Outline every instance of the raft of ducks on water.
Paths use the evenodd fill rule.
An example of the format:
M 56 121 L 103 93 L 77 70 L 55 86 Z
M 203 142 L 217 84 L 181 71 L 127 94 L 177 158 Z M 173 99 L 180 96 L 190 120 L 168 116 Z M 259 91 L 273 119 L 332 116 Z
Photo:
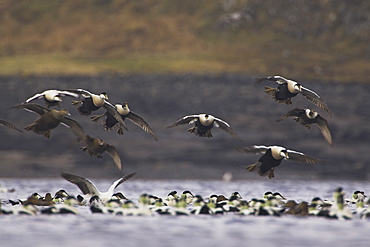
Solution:
M 164 198 L 145 193 L 140 195 L 139 200 L 132 200 L 126 197 L 120 192 L 113 192 L 118 186 L 135 175 L 134 173 L 124 176 L 114 182 L 106 192 L 100 192 L 90 180 L 73 174 L 62 173 L 61 176 L 70 182 L 78 186 L 82 193 L 76 196 L 71 195 L 62 189 L 58 191 L 52 197 L 52 193 L 46 193 L 44 197 L 38 193 L 34 193 L 25 199 L 10 200 L 2 200 L 0 206 L 0 214 L 5 215 L 78 214 L 82 211 L 97 214 L 104 214 L 128 216 L 143 216 L 166 215 L 178 216 L 201 215 L 221 215 L 230 214 L 264 216 L 282 216 L 289 215 L 299 217 L 306 217 L 313 216 L 344 220 L 355 218 L 363 219 L 370 218 L 370 200 L 366 199 L 365 191 L 356 190 L 350 199 L 346 199 L 344 190 L 340 187 L 334 190 L 332 200 L 324 200 L 318 197 L 313 198 L 310 202 L 290 200 L 286 198 L 278 192 L 273 193 L 268 191 L 260 198 L 244 199 L 239 192 L 234 192 L 229 196 L 213 194 L 204 199 L 201 195 L 195 195 L 190 191 L 186 190 L 179 195 L 176 191 L 172 191 Z M 14 190 L 8 190 L 2 187 L 2 192 L 14 192 Z

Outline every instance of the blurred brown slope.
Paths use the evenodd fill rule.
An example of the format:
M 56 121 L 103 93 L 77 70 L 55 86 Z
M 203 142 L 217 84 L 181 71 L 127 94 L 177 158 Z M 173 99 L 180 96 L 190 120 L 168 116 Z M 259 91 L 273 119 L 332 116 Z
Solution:
M 158 57 L 164 59 L 163 72 L 195 72 L 203 71 L 244 72 L 250 74 L 281 74 L 310 79 L 324 78 L 350 82 L 354 81 L 367 82 L 366 76 L 369 66 L 370 2 L 366 0 L 348 1 L 329 0 L 325 1 L 293 0 L 278 1 L 274 0 L 206 1 L 167 0 L 161 1 L 126 1 L 104 0 L 85 1 L 77 0 L 24 1 L 1 1 L 0 6 L 0 54 L 4 62 L 11 57 L 57 55 L 74 60 L 85 59 L 79 66 L 86 66 L 100 59 L 118 59 L 141 55 L 140 59 L 149 59 L 145 56 L 154 56 L 154 61 L 150 61 L 142 67 L 142 72 L 156 67 Z M 103 70 L 128 73 L 126 63 L 120 66 L 108 64 Z M 172 55 L 175 61 L 191 57 L 175 68 L 169 65 L 174 62 L 167 57 Z M 31 66 L 7 73 L 23 72 L 34 73 Z M 33 63 L 49 63 L 50 61 L 36 58 Z M 203 59 L 205 64 L 192 63 L 197 59 Z M 61 74 L 65 67 L 51 71 Z M 91 73 L 103 72 L 94 66 Z M 22 63 L 16 61 L 10 66 L 15 67 Z M 1 67 L 6 68 L 5 63 L 0 62 Z

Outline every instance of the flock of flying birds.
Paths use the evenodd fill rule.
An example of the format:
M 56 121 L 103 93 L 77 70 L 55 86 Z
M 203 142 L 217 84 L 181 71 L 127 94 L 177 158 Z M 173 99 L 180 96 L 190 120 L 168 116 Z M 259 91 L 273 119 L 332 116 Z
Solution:
M 247 200 L 243 200 L 238 192 L 234 192 L 229 199 L 222 195 L 211 195 L 206 201 L 199 195 L 194 196 L 190 191 L 184 191 L 180 197 L 175 190 L 170 192 L 165 199 L 147 194 L 141 194 L 138 205 L 125 197 L 122 193 L 114 193 L 115 189 L 121 184 L 134 176 L 135 172 L 124 176 L 114 182 L 106 192 L 101 192 L 90 180 L 73 174 L 61 173 L 61 177 L 76 185 L 83 194 L 76 197 L 69 195 L 64 189 L 56 192 L 54 198 L 49 192 L 43 197 L 36 193 L 24 200 L 8 201 L 13 205 L 22 204 L 23 206 L 9 210 L 0 208 L 0 214 L 63 214 L 67 213 L 78 214 L 77 205 L 89 205 L 92 213 L 106 213 L 120 215 L 144 215 L 163 214 L 178 215 L 207 214 L 211 215 L 232 212 L 241 215 L 272 215 L 276 216 L 287 215 L 307 216 L 312 215 L 343 219 L 350 219 L 356 214 L 361 218 L 370 218 L 370 210 L 367 206 L 370 202 L 365 202 L 366 197 L 364 191 L 355 191 L 351 199 L 345 200 L 343 188 L 337 188 L 334 192 L 333 201 L 324 201 L 317 197 L 312 199 L 311 203 L 287 200 L 279 193 L 266 192 L 263 198 Z M 58 110 L 51 108 L 59 105 L 63 97 L 68 96 L 76 98 L 71 104 L 78 106 L 77 110 L 81 115 L 90 116 L 93 121 L 98 121 L 104 117 L 103 125 L 106 130 L 116 129 L 119 135 L 123 135 L 123 128 L 128 130 L 124 120 L 128 119 L 140 127 L 157 141 L 158 139 L 149 125 L 144 119 L 130 110 L 127 103 L 114 105 L 109 102 L 106 93 L 95 94 L 83 89 L 66 90 L 62 91 L 52 89 L 34 95 L 21 104 L 14 106 L 15 109 L 24 109 L 40 115 L 34 122 L 26 126 L 25 130 L 50 138 L 51 131 L 61 124 L 67 126 L 84 145 L 81 149 L 92 156 L 101 157 L 105 151 L 111 156 L 118 169 L 122 168 L 121 160 L 116 148 L 102 140 L 88 135 L 78 121 L 72 118 L 66 109 Z M 262 154 L 256 163 L 247 166 L 247 171 L 257 171 L 259 175 L 274 178 L 274 168 L 279 166 L 283 159 L 306 163 L 317 163 L 318 160 L 302 153 L 279 146 L 271 146 L 256 145 L 247 147 L 238 147 L 242 151 L 248 153 Z M 273 81 L 278 84 L 277 88 L 265 86 L 265 92 L 279 103 L 292 104 L 292 98 L 300 94 L 325 111 L 331 116 L 330 110 L 318 94 L 296 82 L 279 76 L 271 76 L 255 80 L 255 87 L 264 81 Z M 219 128 L 225 131 L 235 138 L 240 139 L 227 122 L 209 114 L 196 114 L 185 116 L 166 128 L 187 124 L 193 125 L 188 131 L 199 137 L 212 137 L 212 128 Z M 294 108 L 279 118 L 278 122 L 290 117 L 308 129 L 313 124 L 318 126 L 326 142 L 332 147 L 332 140 L 327 120 L 311 109 Z M 0 120 L 0 125 L 23 132 L 12 124 L 4 120 Z M 38 99 L 44 99 L 46 106 L 30 102 Z M 104 108 L 105 113 L 91 116 L 94 111 Z M 351 209 L 350 205 L 357 205 Z
M 58 110 L 51 107 L 58 106 L 64 97 L 69 96 L 77 99 L 71 103 L 76 106 L 79 113 L 84 116 L 90 116 L 93 121 L 98 121 L 104 117 L 103 125 L 106 130 L 112 130 L 116 128 L 119 135 L 123 135 L 123 128 L 128 130 L 124 119 L 128 119 L 141 128 L 157 141 L 159 141 L 149 125 L 143 118 L 130 110 L 127 102 L 120 104 L 113 104 L 108 101 L 108 97 L 106 93 L 95 94 L 83 89 L 61 90 L 52 89 L 36 94 L 13 108 L 18 109 L 24 109 L 38 114 L 39 116 L 34 122 L 26 126 L 25 130 L 50 138 L 52 130 L 62 124 L 69 128 L 83 145 L 81 149 L 91 156 L 101 157 L 104 152 L 110 155 L 118 169 L 122 169 L 121 159 L 116 147 L 99 138 L 95 138 L 87 133 L 77 120 L 71 117 L 67 109 Z M 246 153 L 263 154 L 256 163 L 246 167 L 249 172 L 256 171 L 259 175 L 273 178 L 275 167 L 279 166 L 283 159 L 306 163 L 317 163 L 318 159 L 308 156 L 301 152 L 291 150 L 281 146 L 273 146 L 256 145 L 237 148 Z M 265 92 L 270 95 L 277 103 L 292 104 L 292 98 L 300 94 L 314 104 L 327 112 L 331 118 L 331 113 L 328 107 L 318 94 L 295 81 L 278 76 L 270 76 L 256 79 L 255 87 L 264 81 L 273 81 L 277 83 L 277 88 L 265 86 Z M 226 121 L 209 114 L 196 114 L 185 116 L 166 128 L 189 124 L 194 126 L 187 130 L 199 137 L 212 137 L 212 128 L 219 128 L 236 138 L 240 140 L 238 136 Z M 308 128 L 313 124 L 317 125 L 327 143 L 332 146 L 332 139 L 327 120 L 312 109 L 294 108 L 279 118 L 277 122 L 292 117 L 299 123 Z M 4 120 L 0 120 L 1 125 L 20 131 L 17 127 Z M 102 108 L 106 111 L 102 115 L 90 115 L 96 111 Z M 47 106 L 32 102 L 42 98 Z

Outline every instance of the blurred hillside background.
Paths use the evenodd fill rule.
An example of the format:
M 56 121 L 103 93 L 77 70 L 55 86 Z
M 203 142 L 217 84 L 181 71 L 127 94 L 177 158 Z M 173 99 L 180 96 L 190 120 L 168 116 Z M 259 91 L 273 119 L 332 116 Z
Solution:
M 242 145 L 262 144 L 267 145 L 278 144 L 324 160 L 318 165 L 306 165 L 285 161 L 276 171 L 276 177 L 325 178 L 346 178 L 365 179 L 369 177 L 369 143 L 370 137 L 369 118 L 370 18 L 370 2 L 366 0 L 341 1 L 329 0 L 318 1 L 298 0 L 243 0 L 191 1 L 185 0 L 135 1 L 96 0 L 92 1 L 69 0 L 63 1 L 43 0 L 19 1 L 0 0 L 0 52 L 1 118 L 9 121 L 21 128 L 35 120 L 38 115 L 19 110 L 11 110 L 12 106 L 39 92 L 52 88 L 62 89 L 83 88 L 96 93 L 106 91 L 112 103 L 129 102 L 132 110 L 147 120 L 159 138 L 159 143 L 131 123 L 127 123 L 130 131 L 119 137 L 114 131 L 108 132 L 87 117 L 80 116 L 66 97 L 61 106 L 69 109 L 73 117 L 80 122 L 92 136 L 100 137 L 117 147 L 122 156 L 123 174 L 137 169 L 140 178 L 203 178 L 220 179 L 226 170 L 232 172 L 235 179 L 258 179 L 258 175 L 245 171 L 245 166 L 253 163 L 260 157 L 237 152 L 233 138 L 219 129 L 213 130 L 214 138 L 204 140 L 186 132 L 189 126 L 181 126 L 171 129 L 164 128 L 187 114 L 210 113 L 228 122 L 243 140 Z M 50 140 L 30 132 L 19 133 L 4 127 L 0 128 L 1 177 L 28 177 L 41 176 L 58 177 L 61 171 L 96 177 L 116 177 L 118 173 L 109 156 L 99 159 L 90 157 L 79 150 L 80 145 L 73 142 L 75 136 L 67 129 L 61 126 L 53 131 Z M 263 92 L 263 86 L 253 87 L 254 78 L 277 74 L 295 80 L 320 94 L 333 112 L 333 119 L 302 97 L 293 98 L 293 106 L 278 104 Z M 308 130 L 289 119 L 277 124 L 275 120 L 293 107 L 309 107 L 319 111 L 330 123 L 335 147 L 327 146 L 315 125 Z

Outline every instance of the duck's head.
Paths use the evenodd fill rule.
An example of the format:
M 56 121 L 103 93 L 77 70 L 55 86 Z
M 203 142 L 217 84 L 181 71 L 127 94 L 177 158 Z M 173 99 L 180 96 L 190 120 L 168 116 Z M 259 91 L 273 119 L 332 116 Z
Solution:
M 60 102 L 62 101 L 62 97 L 61 99 L 60 95 L 56 95 L 53 97 L 53 101 Z
M 306 109 L 305 112 L 306 116 L 310 119 L 313 119 L 317 117 L 318 113 L 310 109 Z
M 297 83 L 295 84 L 294 84 L 293 88 L 297 91 L 301 92 L 302 90 L 301 86 L 302 88 L 301 84 Z
M 61 115 L 65 115 L 70 116 L 71 115 L 67 109 L 63 109 L 61 110 L 60 111 Z
M 106 100 L 108 99 L 108 96 L 106 92 L 103 92 L 99 94 L 99 97 Z
M 199 119 L 202 125 L 203 124 L 205 126 L 207 126 L 212 124 L 214 120 L 214 117 L 212 115 L 206 114 L 200 114 L 199 117 Z
M 115 106 L 119 114 L 123 115 L 127 115 L 130 111 L 129 107 L 128 106 L 128 102 L 124 102 L 123 104 L 115 104 Z
M 271 146 L 271 151 L 273 158 L 276 158 L 274 159 L 278 160 L 285 158 L 283 159 L 289 159 L 288 151 L 283 147 L 277 146 L 273 146 L 272 148 Z

